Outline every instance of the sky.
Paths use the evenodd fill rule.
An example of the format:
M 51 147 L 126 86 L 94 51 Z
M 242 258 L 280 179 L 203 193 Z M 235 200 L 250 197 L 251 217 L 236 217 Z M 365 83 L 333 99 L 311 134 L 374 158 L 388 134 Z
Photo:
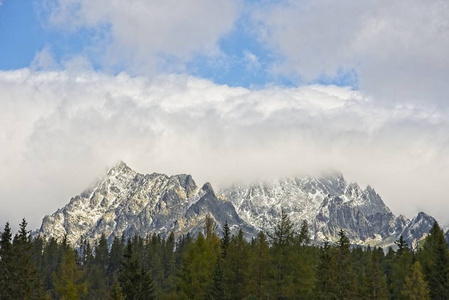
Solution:
M 271 0 L 131 0 L 0 0 L 0 224 L 9 221 L 15 229 L 24 216 L 32 229 L 38 228 L 44 215 L 51 214 L 102 176 L 109 167 L 121 160 L 140 173 L 192 174 L 199 186 L 208 180 L 217 189 L 239 181 L 247 183 L 291 176 L 315 175 L 331 170 L 341 171 L 347 181 L 372 186 L 394 213 L 413 218 L 420 210 L 432 215 L 444 224 L 449 224 L 449 83 L 449 2 L 445 0 L 398 0 L 394 1 L 324 0 L 275 1 Z

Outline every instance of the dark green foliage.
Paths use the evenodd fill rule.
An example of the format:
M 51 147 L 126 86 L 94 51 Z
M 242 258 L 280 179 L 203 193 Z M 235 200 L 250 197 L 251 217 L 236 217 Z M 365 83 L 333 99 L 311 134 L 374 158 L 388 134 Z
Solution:
M 228 298 L 225 287 L 225 285 L 222 267 L 221 259 L 217 259 L 213 274 L 212 283 L 208 297 L 209 299 L 214 300 L 223 300 Z
M 249 251 L 249 245 L 245 239 L 244 240 L 243 232 L 240 228 L 238 234 L 232 237 L 228 247 L 226 259 L 225 257 L 224 262 L 224 271 L 225 277 L 226 287 L 231 299 L 243 299 L 244 297 L 247 278 L 248 263 Z
M 212 284 L 212 276 L 216 261 L 220 254 L 220 241 L 216 235 L 210 232 L 210 233 L 206 238 L 200 233 L 194 242 L 188 246 L 184 254 L 178 280 L 178 288 L 180 291 L 181 295 L 190 299 L 205 299 L 208 292 Z
M 56 296 L 60 299 L 75 300 L 80 298 L 87 293 L 88 287 L 88 282 L 84 280 L 84 275 L 82 271 L 80 266 L 76 264 L 76 251 L 68 247 L 64 252 L 61 263 L 59 267 L 56 272 L 53 272 L 53 276 L 54 290 Z
M 410 270 L 406 276 L 404 282 L 403 287 L 401 293 L 404 299 L 417 300 L 429 300 L 430 298 L 428 286 L 427 282 L 425 281 L 422 272 L 421 264 L 417 261 L 411 266 Z M 442 295 L 443 298 L 448 295 Z
M 0 299 L 227 299 L 436 299 L 448 299 L 449 253 L 442 231 L 436 222 L 421 249 L 415 253 L 409 249 L 406 241 L 401 237 L 396 241 L 397 251 L 389 249 L 386 256 L 381 248 L 365 248 L 351 246 L 344 232 L 340 231 L 338 241 L 333 245 L 327 242 L 322 247 L 310 246 L 307 222 L 302 222 L 298 234 L 286 213 L 282 212 L 281 219 L 268 238 L 262 231 L 249 244 L 241 230 L 234 236 L 225 225 L 221 240 L 215 233 L 213 218 L 207 218 L 205 224 L 205 235 L 199 234 L 195 239 L 188 235 L 176 238 L 172 232 L 165 238 L 155 234 L 145 237 L 132 237 L 125 246 L 123 239 L 115 238 L 109 248 L 105 236 L 91 243 L 84 241 L 76 251 L 67 243 L 67 239 L 46 241 L 39 237 L 31 240 L 25 220 L 20 224 L 19 232 L 13 238 L 8 222 L 1 233 L 0 246 Z
M 111 290 L 109 296 L 109 300 L 125 300 L 125 298 L 118 283 L 118 281 L 115 281 L 111 288 Z
M 223 228 L 223 236 L 221 239 L 221 246 L 222 256 L 224 259 L 227 255 L 227 253 L 228 247 L 231 241 L 231 234 L 230 229 L 227 222 L 226 222 Z
M 118 272 L 122 264 L 123 255 L 124 251 L 124 246 L 121 239 L 117 237 L 115 237 L 112 243 L 109 255 L 108 266 L 107 270 L 108 274 L 109 283 L 113 282 L 117 280 Z
M 156 295 L 151 273 L 150 271 L 145 269 L 141 264 L 141 260 L 138 252 L 135 252 L 135 248 L 139 249 L 140 240 L 134 238 L 134 241 L 129 240 L 125 251 L 124 258 L 119 275 L 119 281 L 122 292 L 126 299 L 135 299 L 137 300 L 156 299 Z M 134 243 L 138 243 L 137 247 Z
M 379 253 L 375 248 L 371 255 L 371 260 L 366 277 L 366 284 L 367 282 L 366 290 L 366 294 L 369 299 L 388 299 L 389 297 L 386 275 L 385 276 L 380 267 L 380 262 L 379 258 L 383 253 Z
M 2 233 L 0 249 L 0 299 L 39 299 L 43 297 L 44 293 L 40 275 L 38 272 L 38 262 L 33 257 L 33 252 L 34 248 L 27 228 L 27 223 L 24 218 L 19 227 L 19 232 L 15 236 L 11 244 L 11 231 L 7 222 L 4 232 Z
M 274 297 L 281 298 L 292 297 L 293 293 L 292 291 L 293 287 L 292 268 L 292 256 L 291 256 L 294 237 L 293 225 L 285 211 L 282 211 L 280 221 L 275 225 L 274 232 L 270 237 L 272 241 L 272 261 L 273 269 L 272 269 L 274 281 L 273 292 Z
M 12 287 L 13 275 L 14 268 L 13 263 L 12 240 L 11 241 L 12 236 L 11 229 L 9 223 L 7 222 L 1 235 L 0 246 L 0 299 L 12 299 L 13 295 Z
M 337 287 L 337 281 L 338 269 L 336 259 L 336 253 L 335 249 L 330 246 L 329 242 L 326 241 L 324 245 L 320 250 L 319 262 L 317 268 L 316 277 L 317 275 L 317 283 L 315 293 L 320 299 L 337 299 L 338 290 Z
M 310 239 L 309 228 L 307 221 L 303 220 L 301 224 L 301 226 L 299 234 L 297 235 L 297 239 L 296 243 L 301 246 L 307 245 L 310 243 Z
M 339 235 L 339 239 L 337 243 L 336 260 L 336 268 L 337 278 L 336 282 L 337 294 L 338 299 L 355 299 L 357 294 L 356 277 L 351 259 L 350 244 L 349 240 L 341 229 L 338 235 Z
M 395 242 L 398 247 L 396 254 L 392 259 L 391 263 L 390 280 L 390 287 L 391 293 L 394 299 L 405 299 L 402 292 L 404 282 L 405 278 L 409 271 L 413 263 L 413 255 L 406 242 L 402 236 Z
M 249 261 L 248 271 L 247 294 L 251 296 L 256 299 L 267 299 L 271 291 L 270 288 L 270 272 L 271 262 L 269 245 L 265 235 L 263 232 L 259 232 L 257 237 L 252 244 L 250 248 L 250 252 Z
M 449 251 L 445 239 L 443 230 L 439 226 L 437 222 L 435 222 L 429 233 L 429 235 L 425 240 L 423 249 L 417 254 L 424 271 L 425 277 L 428 282 L 430 290 L 431 299 L 449 299 Z

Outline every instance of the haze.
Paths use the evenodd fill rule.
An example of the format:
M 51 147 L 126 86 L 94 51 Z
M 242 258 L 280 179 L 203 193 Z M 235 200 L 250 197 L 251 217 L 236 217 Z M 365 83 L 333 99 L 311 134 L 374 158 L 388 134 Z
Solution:
M 2 0 L 0 4 L 0 223 L 18 224 L 25 216 L 33 229 L 39 227 L 43 216 L 52 213 L 86 188 L 120 159 L 140 173 L 192 174 L 198 185 L 210 181 L 216 189 L 237 182 L 250 182 L 281 177 L 311 175 L 330 170 L 340 170 L 348 181 L 373 186 L 394 213 L 412 217 L 419 211 L 425 211 L 444 223 L 448 222 L 447 183 L 449 179 L 449 56 L 449 6 L 446 1 L 377 1 L 371 4 L 353 0 L 331 2 L 323 0 L 289 1 L 148 1 L 60 0 L 26 1 Z

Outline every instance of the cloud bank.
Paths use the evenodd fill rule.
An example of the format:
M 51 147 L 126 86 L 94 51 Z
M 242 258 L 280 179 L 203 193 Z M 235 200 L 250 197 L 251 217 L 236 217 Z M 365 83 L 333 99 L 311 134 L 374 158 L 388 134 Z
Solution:
M 41 218 L 67 203 L 70 197 L 79 193 L 104 172 L 106 167 L 121 159 L 141 173 L 159 172 L 168 174 L 191 173 L 199 185 L 209 180 L 217 188 L 236 181 L 254 181 L 294 175 L 305 175 L 333 169 L 343 172 L 348 180 L 373 185 L 396 214 L 403 213 L 410 217 L 419 210 L 424 210 L 447 222 L 447 217 L 441 213 L 449 208 L 449 203 L 445 197 L 449 175 L 449 135 L 448 129 L 449 112 L 408 105 L 393 106 L 380 104 L 358 91 L 345 87 L 314 85 L 295 88 L 268 87 L 258 90 L 231 87 L 185 75 L 173 75 L 150 77 L 133 77 L 123 73 L 115 76 L 94 72 L 38 72 L 24 69 L 0 73 L 0 92 L 2 96 L 2 108 L 0 112 L 0 198 L 2 202 L 0 220 L 18 223 L 21 217 L 26 216 L 32 227 L 38 227 Z
M 262 4 L 253 16 L 260 39 L 279 54 L 277 62 L 273 68 L 276 72 L 299 75 L 306 83 L 321 78 L 335 78 L 344 77 L 355 72 L 357 76 L 356 85 L 367 94 L 373 96 L 379 101 L 387 102 L 428 103 L 440 105 L 447 104 L 449 88 L 446 80 L 449 76 L 449 57 L 446 52 L 449 47 L 449 3 L 444 0 L 389 1 L 385 0 L 367 2 L 354 0 L 333 1 L 323 0 L 308 0 L 304 1 L 281 1 L 269 6 Z
M 158 1 L 135 0 L 126 2 L 114 0 L 47 0 L 46 8 L 49 13 L 48 24 L 67 31 L 74 31 L 85 29 L 95 32 L 94 44 L 87 49 L 96 59 L 100 56 L 102 60 L 96 61 L 105 67 L 116 66 L 127 69 L 140 74 L 153 74 L 168 68 L 177 71 L 184 69 L 184 64 L 196 55 L 218 55 L 220 51 L 218 44 L 218 40 L 232 29 L 238 16 L 238 2 L 234 0 L 196 0 L 178 1 L 174 0 Z

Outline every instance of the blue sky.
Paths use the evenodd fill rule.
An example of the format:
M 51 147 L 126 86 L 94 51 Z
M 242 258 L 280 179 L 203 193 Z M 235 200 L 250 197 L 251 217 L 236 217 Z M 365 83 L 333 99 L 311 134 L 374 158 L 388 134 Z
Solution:
M 446 186 L 449 179 L 449 55 L 449 8 L 446 0 L 403 0 L 394 1 L 326 0 L 144 0 L 122 1 L 100 0 L 0 0 L 0 202 L 0 224 L 7 220 L 18 224 L 24 212 L 32 227 L 37 227 L 43 215 L 51 213 L 88 186 L 110 165 L 121 159 L 141 173 L 191 173 L 199 184 L 208 181 L 218 187 L 237 181 L 250 181 L 315 173 L 332 169 L 342 171 L 348 180 L 373 186 L 393 211 L 411 217 L 421 209 L 449 223 L 443 212 L 449 209 Z
M 128 71 L 126 63 L 116 62 L 110 65 L 104 65 L 98 61 L 98 52 L 90 50 L 99 40 L 110 34 L 98 28 L 81 26 L 75 29 L 68 29 L 63 26 L 55 26 L 49 21 L 52 11 L 47 7 L 52 7 L 58 1 L 37 1 L 33 0 L 21 1 L 4 0 L 0 8 L 0 36 L 1 40 L 0 55 L 0 70 L 13 70 L 31 67 L 36 55 L 44 49 L 51 54 L 57 64 L 80 55 L 86 56 L 95 70 L 116 73 Z M 184 73 L 214 81 L 214 83 L 253 88 L 260 88 L 266 85 L 294 86 L 303 83 L 299 74 L 283 74 L 272 71 L 274 63 L 283 59 L 282 54 L 271 48 L 260 40 L 255 32 L 254 23 L 247 10 L 260 2 L 256 1 L 245 1 L 246 6 L 235 19 L 232 28 L 217 39 L 217 44 L 220 52 L 219 56 L 206 53 L 197 53 L 184 62 L 185 66 L 179 73 Z M 354 70 L 348 71 L 338 71 L 337 76 L 328 76 L 324 74 L 306 83 L 332 84 L 357 88 L 357 75 Z M 163 67 L 159 72 L 166 72 Z M 52 5 L 43 5 L 48 3 Z

